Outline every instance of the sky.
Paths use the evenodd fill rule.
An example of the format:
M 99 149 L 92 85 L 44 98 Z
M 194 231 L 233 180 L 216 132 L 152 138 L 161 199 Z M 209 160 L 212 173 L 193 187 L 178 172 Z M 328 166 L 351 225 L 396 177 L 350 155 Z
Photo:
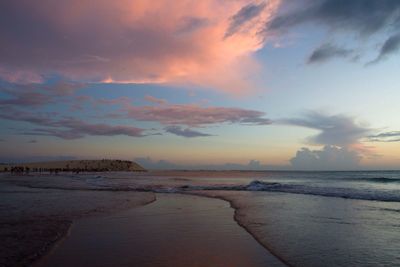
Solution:
M 400 54 L 400 0 L 281 0 L 249 1 L 245 0 L 159 1 L 133 0 L 110 1 L 102 0 L 66 0 L 20 1 L 4 0 L 0 5 L 0 162 L 14 162 L 71 159 L 100 159 L 105 158 L 135 160 L 148 168 L 291 170 L 345 170 L 400 169 L 400 87 L 399 73 Z

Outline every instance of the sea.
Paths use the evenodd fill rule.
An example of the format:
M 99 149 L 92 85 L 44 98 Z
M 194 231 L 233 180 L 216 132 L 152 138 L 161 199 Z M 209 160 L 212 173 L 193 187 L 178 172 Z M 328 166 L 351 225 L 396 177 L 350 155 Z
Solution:
M 190 194 L 218 198 L 228 201 L 235 210 L 234 219 L 270 252 L 287 266 L 400 266 L 400 171 L 343 171 L 322 172 L 281 171 L 151 171 L 143 173 L 113 172 L 109 173 L 63 174 L 56 177 L 43 175 L 33 181 L 26 179 L 22 179 L 16 182 L 26 187 L 74 190 L 136 191 L 175 194 Z

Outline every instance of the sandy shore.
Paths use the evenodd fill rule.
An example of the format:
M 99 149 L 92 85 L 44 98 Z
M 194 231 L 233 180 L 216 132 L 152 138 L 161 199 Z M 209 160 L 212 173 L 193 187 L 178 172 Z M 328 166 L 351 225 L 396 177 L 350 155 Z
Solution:
M 259 238 L 259 237 L 255 232 L 252 227 L 245 223 L 243 223 L 243 215 L 241 212 L 241 208 L 235 200 L 235 197 L 232 197 L 232 192 L 227 192 L 216 190 L 214 191 L 193 191 L 189 194 L 194 195 L 216 199 L 219 199 L 228 202 L 234 210 L 234 219 L 238 225 L 244 229 L 262 246 L 272 255 L 277 259 L 285 266 L 294 266 L 284 258 L 264 240 Z M 257 225 L 258 223 L 254 224 Z
M 0 192 L 3 197 L 0 207 L 0 224 L 2 225 L 0 233 L 0 266 L 29 266 L 33 264 L 40 266 L 82 266 L 82 258 L 94 260 L 94 262 L 84 262 L 84 266 L 203 266 L 282 266 L 281 262 L 264 248 L 234 220 L 234 211 L 227 201 L 199 196 L 176 194 L 163 194 L 150 192 L 122 191 L 102 187 L 102 178 L 97 175 L 52 175 L 0 175 Z M 66 258 L 70 249 L 80 248 Z M 135 178 L 135 182 L 144 182 L 139 178 Z M 126 180 L 124 177 L 118 184 Z
M 92 259 L 98 255 L 141 262 L 144 254 L 147 259 L 159 259 L 159 264 L 142 263 L 150 265 L 163 266 L 180 265 L 171 259 L 193 266 L 208 266 L 213 264 L 226 267 L 231 257 L 245 266 L 259 266 L 267 253 L 272 259 L 277 260 L 288 266 L 392 266 L 399 262 L 399 202 L 374 201 L 285 192 L 258 191 L 260 183 L 254 180 L 260 173 L 248 173 L 249 178 L 243 177 L 243 173 L 231 172 L 226 173 L 176 172 L 148 173 L 119 172 L 70 174 L 0 174 L 0 194 L 2 198 L 0 205 L 0 266 L 27 266 L 42 255 L 47 254 L 50 247 L 64 236 L 63 242 L 57 242 L 60 246 L 69 241 L 65 233 L 69 229 L 71 238 L 77 238 L 79 244 L 89 245 L 82 253 Z M 392 188 L 394 183 L 378 183 L 374 180 L 369 186 L 380 194 L 389 195 L 380 188 Z M 324 174 L 315 182 L 327 184 L 324 190 L 337 189 L 329 187 Z M 283 181 L 292 182 L 292 174 L 282 173 Z M 357 184 L 351 179 L 348 188 L 357 192 Z M 86 223 L 87 227 L 80 228 L 86 230 L 77 234 L 78 226 Z M 303 186 L 309 187 L 309 179 L 303 179 Z M 390 191 L 392 198 L 397 196 L 397 191 Z M 121 265 L 142 265 L 117 262 Z M 243 260 L 256 259 L 255 263 Z M 104 247 L 97 248 L 90 245 L 99 245 Z M 276 183 L 272 178 L 271 183 L 275 187 Z M 60 253 L 60 249 L 54 249 L 55 253 Z M 251 242 L 243 249 L 245 242 Z M 344 181 L 334 182 L 343 185 Z M 199 257 L 198 264 L 193 261 Z M 217 261 L 219 256 L 224 262 Z M 200 259 L 208 259 L 206 263 Z M 161 196 L 154 202 L 156 196 Z
M 0 205 L 0 266 L 29 266 L 43 255 L 49 251 L 56 241 L 65 236 L 72 222 L 80 218 L 90 216 L 97 216 L 128 209 L 149 203 L 155 200 L 154 194 L 149 192 L 103 192 L 86 190 L 73 190 L 39 189 L 22 187 L 8 184 L 9 183 L 0 183 L 0 193 L 2 198 Z
M 68 237 L 46 257 L 36 265 L 41 267 L 54 266 L 199 266 L 284 266 L 280 261 L 270 254 L 250 235 L 233 220 L 234 211 L 226 201 L 195 196 L 172 194 L 157 194 L 157 200 L 151 204 L 108 216 L 81 219 L 75 222 Z

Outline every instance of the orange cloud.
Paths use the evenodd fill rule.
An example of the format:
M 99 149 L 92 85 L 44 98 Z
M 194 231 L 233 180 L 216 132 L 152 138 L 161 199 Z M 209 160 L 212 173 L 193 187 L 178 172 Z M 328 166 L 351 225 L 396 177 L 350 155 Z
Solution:
M 189 84 L 223 90 L 227 92 L 242 93 L 252 88 L 249 76 L 258 70 L 258 63 L 252 58 L 252 54 L 263 46 L 266 36 L 260 33 L 278 8 L 280 0 L 262 1 L 221 1 L 215 0 L 193 1 L 186 0 L 178 1 L 158 1 L 136 0 L 108 1 L 104 0 L 90 1 L 75 0 L 53 1 L 48 0 L 39 2 L 29 1 L 5 4 L 3 20 L 9 21 L 0 26 L 2 33 L 0 40 L 4 48 L 0 52 L 2 60 L 1 68 L 5 70 L 17 70 L 22 73 L 35 73 L 34 77 L 55 74 L 79 81 L 126 83 L 156 83 Z M 3 79 L 7 78 L 4 70 L 0 75 Z

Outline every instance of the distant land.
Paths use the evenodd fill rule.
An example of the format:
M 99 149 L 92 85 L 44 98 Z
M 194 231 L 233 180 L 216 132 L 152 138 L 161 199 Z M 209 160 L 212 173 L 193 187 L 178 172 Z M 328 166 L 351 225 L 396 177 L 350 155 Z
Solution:
M 103 159 L 101 160 L 71 160 L 57 161 L 35 162 L 27 163 L 5 164 L 0 164 L 0 171 L 7 172 L 7 171 L 14 172 L 93 172 L 116 171 L 145 171 L 147 170 L 135 162 L 131 161 L 123 160 L 115 160 Z

